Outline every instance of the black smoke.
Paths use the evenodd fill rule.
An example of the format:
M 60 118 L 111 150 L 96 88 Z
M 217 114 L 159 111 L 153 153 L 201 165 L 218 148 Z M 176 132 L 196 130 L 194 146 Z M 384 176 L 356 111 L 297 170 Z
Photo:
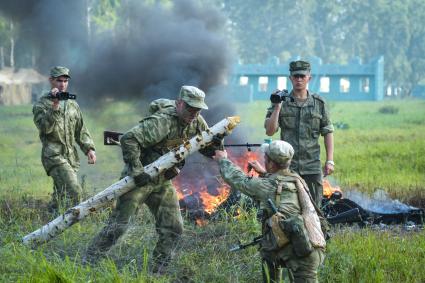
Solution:
M 175 97 L 181 85 L 195 85 L 206 91 L 222 82 L 226 76 L 232 56 L 224 34 L 225 18 L 221 16 L 217 9 L 188 0 L 173 2 L 172 6 L 164 6 L 160 4 L 148 5 L 136 0 L 122 1 L 119 10 L 119 23 L 113 31 L 89 36 L 87 22 L 87 0 L 1 0 L 0 5 L 1 13 L 19 23 L 19 42 L 21 46 L 34 46 L 36 67 L 42 74 L 47 74 L 50 67 L 56 65 L 65 65 L 71 69 L 72 79 L 72 89 L 77 91 L 80 99 L 93 98 L 97 99 L 112 98 L 117 99 Z

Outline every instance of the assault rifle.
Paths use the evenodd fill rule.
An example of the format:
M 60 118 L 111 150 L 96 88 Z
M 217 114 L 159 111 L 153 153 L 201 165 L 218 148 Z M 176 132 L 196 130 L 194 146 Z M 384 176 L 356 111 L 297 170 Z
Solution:
M 112 131 L 104 131 L 104 145 L 120 145 L 119 139 L 123 134 L 124 133 Z M 259 147 L 262 145 L 258 143 L 244 143 L 242 144 L 225 144 L 224 147 L 247 147 L 247 150 L 250 151 L 252 147 Z
M 255 237 L 252 241 L 246 244 L 242 244 L 240 243 L 236 245 L 229 249 L 229 251 L 233 252 L 245 249 L 245 248 L 256 245 L 260 243 L 262 239 L 262 235 Z

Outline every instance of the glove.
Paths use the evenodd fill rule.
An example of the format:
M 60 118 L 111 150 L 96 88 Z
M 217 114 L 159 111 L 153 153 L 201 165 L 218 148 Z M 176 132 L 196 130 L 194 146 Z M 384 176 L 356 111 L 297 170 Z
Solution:
M 214 135 L 212 139 L 211 144 L 216 147 L 221 147 L 223 142 L 224 136 L 224 134 L 217 134 L 215 135 Z
M 144 172 L 140 174 L 133 177 L 135 183 L 137 187 L 145 186 L 147 184 L 151 181 L 151 176 L 148 174 Z

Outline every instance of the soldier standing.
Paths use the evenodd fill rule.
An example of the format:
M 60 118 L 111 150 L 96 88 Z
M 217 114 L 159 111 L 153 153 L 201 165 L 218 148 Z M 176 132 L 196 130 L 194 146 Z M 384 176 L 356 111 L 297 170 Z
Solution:
M 324 253 L 326 244 L 316 211 L 313 207 L 311 196 L 305 197 L 308 192 L 307 186 L 299 175 L 289 170 L 291 160 L 295 151 L 289 143 L 279 140 L 265 146 L 265 169 L 256 161 L 248 163 L 252 168 L 260 174 L 259 178 L 249 177 L 229 160 L 225 151 L 217 150 L 214 159 L 218 161 L 221 175 L 225 181 L 230 185 L 232 189 L 239 190 L 258 201 L 263 212 L 262 227 L 262 239 L 260 245 L 260 253 L 263 260 L 263 282 L 280 282 L 280 267 L 286 267 L 289 271 L 291 282 L 317 282 L 317 274 L 318 268 L 324 259 Z M 301 216 L 303 210 L 308 211 L 309 215 Z M 273 215 L 278 217 L 278 222 L 273 221 Z M 270 200 L 275 206 L 272 210 Z
M 93 240 L 86 253 L 86 260 L 94 262 L 107 252 L 110 248 L 127 229 L 130 220 L 137 212 L 139 206 L 145 203 L 155 218 L 157 231 L 159 238 L 153 253 L 153 272 L 163 273 L 171 258 L 172 252 L 183 231 L 183 223 L 176 191 L 170 180 L 178 174 L 178 168 L 171 168 L 161 175 L 153 179 L 145 172 L 143 168 L 185 141 L 208 129 L 208 125 L 200 114 L 202 109 L 209 109 L 204 101 L 205 93 L 201 90 L 193 86 L 183 86 L 176 101 L 164 99 L 158 99 L 151 103 L 151 115 L 145 118 L 136 126 L 124 134 L 120 140 L 125 166 L 122 177 L 129 176 L 133 177 L 137 188 L 119 197 L 117 205 L 110 218 L 108 224 Z M 199 151 L 210 158 L 214 153 L 215 147 L 211 146 Z M 221 141 L 216 145 L 221 148 Z
M 95 146 L 88 130 L 85 125 L 81 111 L 78 104 L 75 100 L 60 100 L 55 98 L 58 94 L 67 90 L 70 77 L 69 69 L 59 66 L 51 68 L 49 81 L 51 85 L 51 91 L 44 95 L 34 104 L 33 108 L 34 122 L 39 131 L 39 135 L 42 145 L 41 160 L 47 175 L 53 178 L 54 188 L 52 199 L 49 205 L 49 210 L 55 213 L 61 204 L 67 207 L 72 206 L 79 203 L 79 197 L 81 189 L 77 179 L 77 172 L 80 164 L 77 150 L 75 144 L 78 144 L 80 148 L 87 157 L 89 165 L 96 162 Z
M 319 136 L 323 135 L 326 154 L 326 161 L 323 170 L 324 176 L 332 174 L 334 170 L 333 151 L 333 132 L 334 130 L 326 104 L 322 97 L 316 94 L 311 94 L 307 89 L 308 82 L 311 80 L 310 65 L 307 61 L 295 61 L 290 63 L 290 78 L 293 88 L 290 94 L 281 101 L 276 103 L 272 98 L 275 93 L 271 95 L 272 105 L 268 110 L 265 121 L 266 134 L 270 136 L 276 133 L 280 126 L 281 132 L 281 139 L 291 144 L 295 150 L 294 158 L 291 164 L 291 169 L 298 173 L 306 182 L 317 205 L 321 207 L 321 201 L 323 193 L 323 177 L 321 168 L 320 153 Z

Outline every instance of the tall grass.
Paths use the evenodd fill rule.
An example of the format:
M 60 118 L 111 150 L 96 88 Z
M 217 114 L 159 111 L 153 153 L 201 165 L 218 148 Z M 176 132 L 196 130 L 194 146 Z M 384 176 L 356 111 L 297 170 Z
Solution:
M 36 129 L 33 124 L 30 105 L 13 107 L 0 107 L 0 240 L 0 282 L 260 282 L 261 268 L 258 253 L 254 247 L 230 254 L 229 247 L 238 241 L 247 242 L 260 233 L 260 227 L 256 217 L 256 211 L 241 211 L 239 218 L 234 218 L 223 211 L 221 219 L 202 227 L 195 226 L 192 221 L 186 220 L 183 238 L 175 251 L 176 255 L 171 264 L 166 275 L 160 277 L 149 273 L 152 250 L 156 240 L 154 221 L 145 207 L 137 216 L 129 230 L 98 264 L 91 266 L 81 264 L 81 258 L 91 240 L 107 221 L 110 210 L 105 210 L 75 225 L 48 243 L 33 250 L 19 243 L 21 238 L 52 219 L 45 207 L 52 189 L 51 180 L 46 176 L 40 161 L 41 147 Z M 412 203 L 425 204 L 419 199 L 424 199 L 425 170 L 425 101 L 419 101 L 330 103 L 333 121 L 348 125 L 348 129 L 336 129 L 335 134 L 335 153 L 336 171 L 334 176 L 343 189 L 353 188 L 368 192 L 381 188 L 398 198 L 408 200 Z M 360 229 L 353 227 L 334 230 L 335 235 L 329 244 L 326 263 L 319 273 L 321 282 L 425 282 L 425 231 L 408 231 L 401 226 L 390 230 Z M 146 105 L 140 104 L 120 103 L 107 106 L 94 114 L 88 109 L 83 110 L 89 128 L 95 140 L 98 159 L 97 165 L 89 166 L 85 158 L 81 156 L 80 180 L 84 179 L 85 194 L 91 195 L 116 181 L 123 165 L 120 148 L 103 146 L 102 132 L 106 129 L 124 131 L 138 122 L 146 110 Z M 261 142 L 265 137 L 263 126 L 266 101 L 237 105 L 250 142 Z M 381 108 L 389 106 L 399 109 L 391 113 L 382 113 Z

